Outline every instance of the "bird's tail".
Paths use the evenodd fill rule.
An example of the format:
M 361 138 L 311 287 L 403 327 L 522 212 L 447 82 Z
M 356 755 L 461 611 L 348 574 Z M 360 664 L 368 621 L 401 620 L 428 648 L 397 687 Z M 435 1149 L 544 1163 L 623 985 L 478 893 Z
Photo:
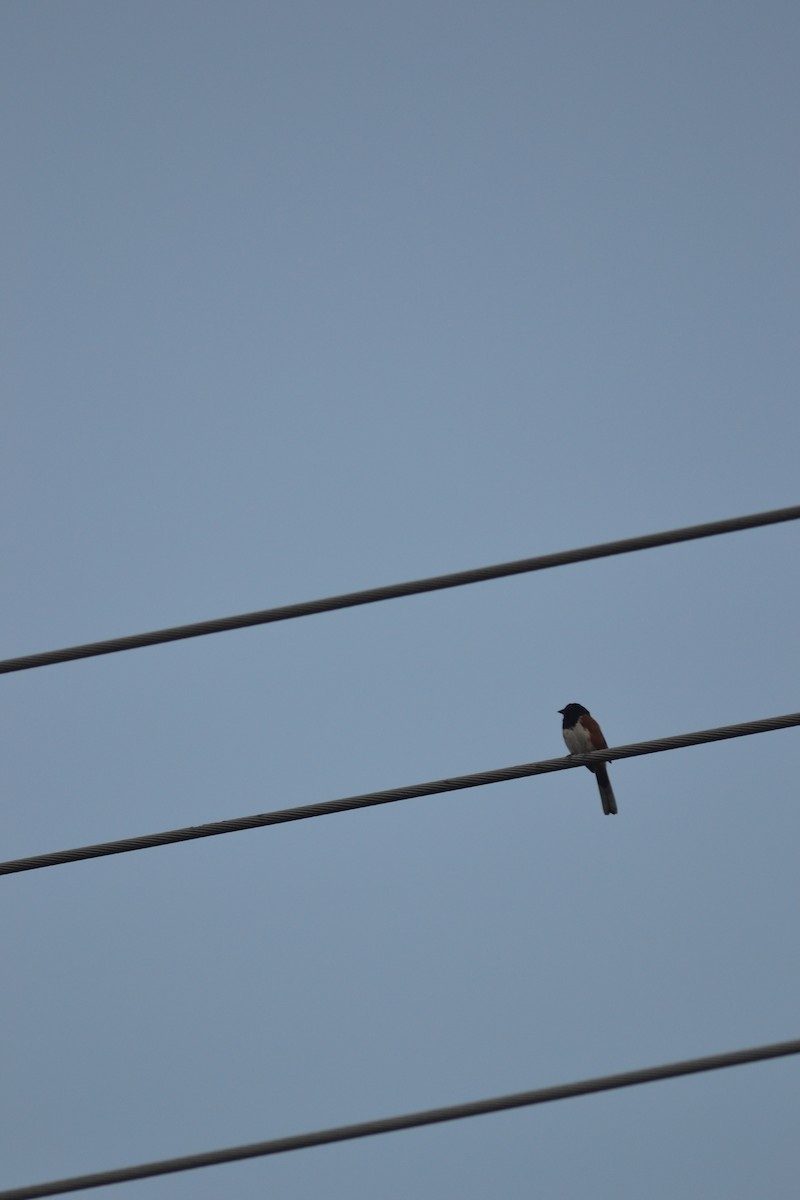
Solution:
M 604 815 L 617 815 L 618 810 L 614 793 L 610 783 L 607 770 L 605 765 L 600 765 L 595 772 L 603 808 Z

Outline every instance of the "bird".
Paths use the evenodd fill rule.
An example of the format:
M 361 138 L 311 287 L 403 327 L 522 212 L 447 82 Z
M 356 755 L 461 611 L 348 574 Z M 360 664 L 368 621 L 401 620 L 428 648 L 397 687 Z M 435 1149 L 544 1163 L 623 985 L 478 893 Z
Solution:
M 563 715 L 562 734 L 570 754 L 584 754 L 595 750 L 607 748 L 607 743 L 599 725 L 586 708 L 576 703 L 570 703 L 558 712 Z M 618 811 L 615 797 L 610 783 L 606 764 L 602 762 L 586 766 L 595 774 L 605 815 L 617 815 Z

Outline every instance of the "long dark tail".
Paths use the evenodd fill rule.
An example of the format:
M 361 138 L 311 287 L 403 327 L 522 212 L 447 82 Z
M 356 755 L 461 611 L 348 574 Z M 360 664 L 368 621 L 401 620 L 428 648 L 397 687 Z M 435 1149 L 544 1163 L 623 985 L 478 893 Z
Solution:
M 595 772 L 602 803 L 604 815 L 617 815 L 618 811 L 615 797 L 613 792 L 605 765 L 599 765 Z

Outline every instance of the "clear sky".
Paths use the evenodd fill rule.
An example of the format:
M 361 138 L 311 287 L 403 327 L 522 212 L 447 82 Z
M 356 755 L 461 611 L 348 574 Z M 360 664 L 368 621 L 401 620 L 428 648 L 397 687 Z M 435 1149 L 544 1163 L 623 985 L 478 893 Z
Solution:
M 796 2 L 364 0 L 6 1 L 0 8 L 2 116 L 3 656 L 11 656 L 796 503 L 800 497 L 798 373 L 800 10 Z M 620 816 L 604 819 L 594 781 L 583 770 L 21 875 L 0 880 L 0 1186 L 4 1188 L 800 1036 L 798 733 L 789 731 L 619 763 L 611 769 Z M 2 678 L 2 858 L 6 859 L 563 754 L 558 708 L 581 701 L 616 744 L 797 710 L 799 527 L 791 525 Z M 131 1197 L 431 1200 L 792 1196 L 800 1169 L 800 1062 L 787 1061 L 127 1186 Z

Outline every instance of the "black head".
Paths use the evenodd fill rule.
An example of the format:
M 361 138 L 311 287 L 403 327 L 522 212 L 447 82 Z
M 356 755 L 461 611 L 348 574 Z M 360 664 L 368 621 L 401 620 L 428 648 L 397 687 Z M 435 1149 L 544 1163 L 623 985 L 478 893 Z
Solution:
M 563 725 L 566 728 L 570 728 L 575 725 L 582 715 L 589 715 L 587 709 L 581 705 L 576 703 L 570 703 L 563 709 L 557 711 L 564 716 Z

